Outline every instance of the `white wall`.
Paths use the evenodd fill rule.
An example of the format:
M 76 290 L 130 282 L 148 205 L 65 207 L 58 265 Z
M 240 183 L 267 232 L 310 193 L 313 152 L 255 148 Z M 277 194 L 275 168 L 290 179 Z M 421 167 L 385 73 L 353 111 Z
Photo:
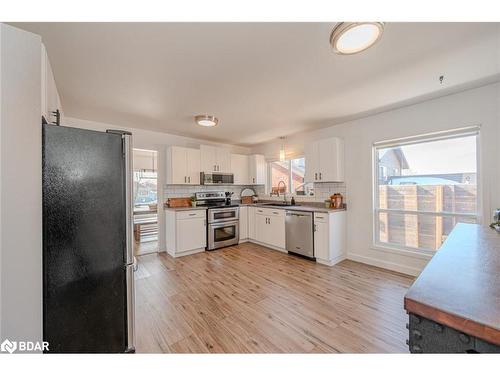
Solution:
M 476 125 L 481 125 L 480 166 L 480 182 L 482 190 L 480 197 L 483 209 L 482 216 L 484 223 L 490 223 L 493 209 L 500 206 L 500 84 L 497 83 L 386 112 L 331 127 L 301 133 L 288 137 L 286 141 L 287 153 L 298 155 L 303 154 L 304 143 L 326 137 L 337 136 L 345 139 L 346 181 L 348 212 L 348 258 L 415 275 L 419 273 L 429 259 L 414 253 L 406 253 L 376 250 L 372 246 L 373 231 L 372 192 L 372 146 L 373 142 Z M 279 152 L 280 142 L 272 142 L 253 147 L 252 152 L 265 154 L 267 158 L 275 158 Z
M 42 336 L 42 237 L 41 130 L 41 37 L 0 23 L 0 203 L 1 210 L 0 223 L 0 342 L 4 339 L 40 341 Z
M 235 153 L 246 154 L 251 153 L 249 148 L 211 142 L 198 139 L 139 129 L 123 127 L 115 124 L 109 124 L 84 120 L 68 117 L 64 117 L 62 125 L 101 131 L 108 129 L 118 129 L 131 131 L 133 135 L 133 144 L 134 148 L 158 151 L 158 198 L 164 197 L 161 190 L 166 182 L 166 168 L 165 164 L 166 160 L 166 148 L 171 145 L 187 147 L 198 148 L 200 144 L 210 144 L 229 148 L 231 152 Z M 160 251 L 166 250 L 165 241 L 165 217 L 162 210 L 158 216 L 159 234 L 159 247 Z

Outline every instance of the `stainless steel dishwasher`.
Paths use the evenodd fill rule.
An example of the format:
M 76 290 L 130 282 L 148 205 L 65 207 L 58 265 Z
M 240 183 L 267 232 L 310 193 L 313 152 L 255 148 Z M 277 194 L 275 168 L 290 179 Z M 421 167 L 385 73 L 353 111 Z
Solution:
M 286 250 L 289 252 L 302 255 L 310 258 L 314 258 L 313 222 L 313 212 L 286 210 Z

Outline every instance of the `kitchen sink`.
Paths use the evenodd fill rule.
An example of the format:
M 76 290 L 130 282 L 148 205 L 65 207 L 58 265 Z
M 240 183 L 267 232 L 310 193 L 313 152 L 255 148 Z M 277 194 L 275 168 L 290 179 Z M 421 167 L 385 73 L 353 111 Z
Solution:
M 282 203 L 276 202 L 278 203 L 263 203 L 264 206 L 282 207 L 291 207 L 300 206 L 298 205 L 297 204 L 293 205 L 291 203 L 287 203 L 281 202 Z

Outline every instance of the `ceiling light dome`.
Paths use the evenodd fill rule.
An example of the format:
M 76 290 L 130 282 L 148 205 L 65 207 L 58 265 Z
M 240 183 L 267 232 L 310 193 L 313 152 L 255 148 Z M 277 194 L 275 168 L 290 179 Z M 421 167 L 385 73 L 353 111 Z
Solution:
M 336 53 L 348 55 L 358 53 L 367 49 L 376 43 L 381 37 L 384 30 L 384 22 L 343 22 L 336 25 L 331 34 L 330 39 L 330 43 Z
M 215 116 L 211 115 L 197 115 L 196 117 L 195 115 L 195 120 L 198 125 L 206 127 L 212 127 L 217 125 L 218 124 L 218 120 Z

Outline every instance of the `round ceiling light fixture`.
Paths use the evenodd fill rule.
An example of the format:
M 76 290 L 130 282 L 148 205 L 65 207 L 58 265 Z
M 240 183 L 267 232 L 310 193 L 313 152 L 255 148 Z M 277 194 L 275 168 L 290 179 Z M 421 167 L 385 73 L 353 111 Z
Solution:
M 197 115 L 196 117 L 195 115 L 195 120 L 198 125 L 206 127 L 213 127 L 217 125 L 218 124 L 218 120 L 215 116 L 211 115 Z
M 336 25 L 330 36 L 330 43 L 337 54 L 349 55 L 358 53 L 367 49 L 376 43 L 381 37 L 384 30 L 384 22 L 343 22 Z

